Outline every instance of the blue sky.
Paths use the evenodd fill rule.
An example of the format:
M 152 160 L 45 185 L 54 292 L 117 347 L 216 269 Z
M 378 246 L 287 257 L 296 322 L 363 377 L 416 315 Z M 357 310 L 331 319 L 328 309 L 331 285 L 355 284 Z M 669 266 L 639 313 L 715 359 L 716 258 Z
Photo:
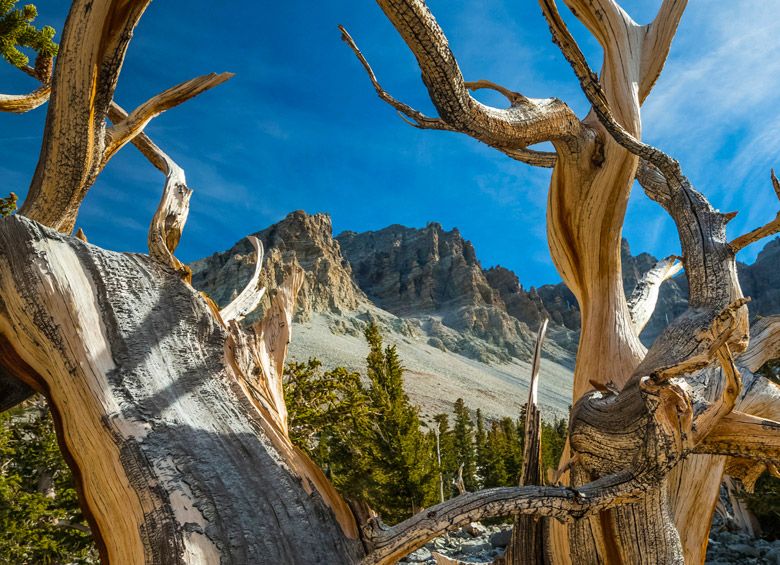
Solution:
M 296 209 L 331 213 L 335 231 L 378 229 L 393 223 L 421 227 L 431 220 L 458 229 L 474 243 L 484 267 L 500 264 L 515 270 L 526 287 L 559 280 L 548 254 L 544 227 L 548 171 L 527 167 L 461 134 L 413 130 L 377 98 L 357 60 L 339 38 L 337 23 L 347 26 L 389 92 L 417 108 L 433 114 L 413 58 L 375 3 L 353 0 L 262 2 L 157 1 L 152 3 L 135 32 L 115 99 L 128 109 L 176 83 L 210 71 L 235 71 L 234 79 L 155 119 L 146 132 L 185 168 L 193 194 L 190 217 L 177 255 L 186 262 L 226 248 L 243 236 L 263 228 Z M 742 0 L 731 2 L 692 2 L 685 15 L 663 75 L 644 108 L 644 137 L 679 158 L 687 174 L 718 208 L 742 211 L 729 226 L 734 236 L 774 217 L 778 206 L 769 181 L 769 168 L 780 165 L 780 2 Z M 535 0 L 429 0 L 468 80 L 489 79 L 532 97 L 559 96 L 583 116 L 588 107 L 568 66 L 553 45 Z M 146 230 L 162 190 L 162 176 L 130 145 L 113 159 L 87 196 L 78 220 L 92 242 L 116 250 L 145 251 Z M 37 160 L 46 107 L 21 116 L 0 114 L 1 191 L 24 195 Z M 664 255 L 678 250 L 673 223 L 638 190 L 633 191 L 624 233 L 634 250 Z M 33 81 L 5 64 L 0 70 L 1 91 L 14 94 L 33 88 Z M 39 21 L 61 29 L 69 3 L 41 0 Z M 651 18 L 660 1 L 631 0 L 622 4 L 640 23 Z M 600 48 L 579 25 L 572 26 L 593 67 L 599 67 Z M 750 261 L 760 248 L 759 244 L 739 258 Z

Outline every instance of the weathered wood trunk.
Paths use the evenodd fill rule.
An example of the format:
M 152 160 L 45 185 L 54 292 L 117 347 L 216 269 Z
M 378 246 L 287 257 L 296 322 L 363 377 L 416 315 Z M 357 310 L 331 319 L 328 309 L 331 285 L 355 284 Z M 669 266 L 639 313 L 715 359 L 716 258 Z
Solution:
M 0 220 L 0 327 L 3 366 L 21 381 L 46 395 L 55 416 L 62 446 L 73 467 L 104 562 L 170 565 L 178 563 L 354 563 L 364 554 L 351 513 L 318 470 L 257 407 L 248 393 L 254 376 L 242 374 L 232 352 L 232 334 L 219 324 L 206 302 L 173 271 L 146 256 L 105 251 L 17 216 Z

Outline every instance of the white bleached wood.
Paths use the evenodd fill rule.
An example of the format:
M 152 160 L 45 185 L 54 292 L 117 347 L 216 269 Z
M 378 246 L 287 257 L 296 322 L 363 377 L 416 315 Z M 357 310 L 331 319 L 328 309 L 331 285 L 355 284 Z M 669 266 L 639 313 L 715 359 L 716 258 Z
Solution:
M 51 90 L 49 86 L 41 86 L 41 87 L 27 94 L 19 95 L 14 95 L 0 94 L 0 112 L 22 113 L 27 112 L 36 108 L 48 101 Z
M 662 283 L 671 278 L 682 269 L 682 265 L 676 256 L 671 256 L 657 262 L 638 282 L 628 301 L 628 306 L 635 333 L 640 334 L 654 312 Z
M 233 73 L 210 74 L 197 77 L 177 85 L 153 97 L 134 110 L 122 120 L 114 122 L 114 124 L 105 131 L 106 139 L 102 167 L 123 146 L 139 134 L 152 119 L 163 112 L 180 104 L 232 78 Z
M 255 251 L 256 257 L 254 272 L 246 286 L 238 296 L 220 311 L 220 315 L 226 324 L 233 320 L 240 321 L 247 315 L 256 309 L 265 293 L 265 287 L 260 287 L 259 283 L 262 270 L 262 264 L 264 255 L 263 246 L 259 239 L 254 236 L 247 236 Z

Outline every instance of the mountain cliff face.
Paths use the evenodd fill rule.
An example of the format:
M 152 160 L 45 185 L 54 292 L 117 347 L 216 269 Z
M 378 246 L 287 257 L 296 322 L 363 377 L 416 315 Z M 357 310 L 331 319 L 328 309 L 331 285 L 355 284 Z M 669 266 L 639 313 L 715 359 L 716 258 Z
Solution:
M 300 211 L 256 234 L 266 249 L 262 283 L 273 288 L 294 263 L 300 265 L 307 274 L 298 302 L 296 333 L 290 351 L 294 358 L 318 357 L 327 365 L 345 365 L 360 370 L 365 355 L 362 331 L 369 320 L 379 323 L 391 343 L 397 344 L 412 379 L 406 379 L 413 397 L 432 410 L 446 410 L 457 397 L 469 395 L 473 404 L 496 416 L 512 415 L 524 400 L 527 368 L 539 324 L 545 316 L 550 319 L 543 363 L 542 402 L 560 415 L 568 405 L 571 373 L 580 324 L 580 313 L 574 296 L 562 283 L 525 289 L 514 272 L 500 266 L 483 269 L 472 244 L 455 229 L 446 232 L 437 222 L 418 230 L 397 225 L 365 233 L 345 232 L 334 238 L 330 218 L 324 214 L 309 215 Z M 194 286 L 207 293 L 222 307 L 241 291 L 253 273 L 255 258 L 249 241 L 244 238 L 228 250 L 192 263 Z M 744 293 L 752 298 L 751 313 L 763 315 L 780 312 L 780 237 L 766 246 L 753 265 L 738 265 Z M 686 309 L 687 285 L 683 274 L 661 286 L 658 306 L 641 337 L 649 345 L 668 323 Z M 639 279 L 657 260 L 646 252 L 634 256 L 624 240 L 622 259 L 624 289 L 629 295 Z M 262 314 L 266 301 L 249 320 Z
M 316 312 L 344 313 L 354 311 L 368 304 L 368 300 L 353 279 L 351 267 L 342 257 L 338 242 L 333 239 L 330 216 L 323 214 L 308 215 L 300 210 L 290 214 L 282 221 L 254 234 L 262 242 L 266 252 L 262 283 L 271 289 L 283 279 L 286 268 L 293 264 L 301 265 L 306 274 L 298 303 L 297 320 L 308 320 Z M 242 239 L 229 250 L 197 261 L 190 265 L 193 271 L 193 286 L 209 294 L 220 306 L 226 305 L 242 290 L 252 276 L 255 262 L 254 250 L 247 239 Z
M 444 231 L 439 223 L 432 223 L 421 230 L 394 225 L 381 230 L 362 233 L 346 232 L 336 237 L 345 258 L 352 266 L 357 284 L 377 306 L 396 315 L 417 320 L 432 335 L 428 343 L 485 360 L 490 359 L 479 354 L 477 344 L 467 338 L 476 337 L 497 348 L 489 354 L 501 360 L 508 360 L 507 356 L 529 359 L 535 338 L 525 322 L 508 313 L 499 291 L 492 286 L 478 260 L 473 245 L 462 237 L 458 230 Z M 466 337 L 454 338 L 451 329 Z
M 775 314 L 780 313 L 780 238 L 775 238 L 768 243 L 758 255 L 753 265 L 738 264 L 738 272 L 744 295 L 752 297 L 752 301 L 748 306 L 753 316 Z

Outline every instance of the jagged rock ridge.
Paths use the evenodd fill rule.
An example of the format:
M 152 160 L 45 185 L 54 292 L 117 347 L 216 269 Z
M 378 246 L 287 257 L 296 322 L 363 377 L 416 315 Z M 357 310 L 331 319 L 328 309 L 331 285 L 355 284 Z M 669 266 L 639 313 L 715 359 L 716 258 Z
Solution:
M 331 218 L 325 214 L 308 215 L 300 210 L 290 214 L 282 221 L 254 234 L 263 244 L 266 252 L 263 274 L 263 283 L 271 289 L 282 280 L 286 268 L 293 264 L 299 264 L 307 274 L 299 298 L 297 320 L 307 320 L 316 312 L 330 312 L 339 314 L 354 311 L 368 304 L 368 300 L 353 279 L 350 264 L 343 259 L 338 242 L 332 238 Z M 245 237 L 228 250 L 197 261 L 190 265 L 193 271 L 193 286 L 209 294 L 221 307 L 230 302 L 243 288 L 251 277 L 255 264 L 254 249 Z
M 393 224 L 381 230 L 361 233 L 345 232 L 337 237 L 345 259 L 351 264 L 357 284 L 376 305 L 396 315 L 417 320 L 431 336 L 429 342 L 433 345 L 460 352 L 472 357 L 481 358 L 475 344 L 461 338 L 454 340 L 451 330 L 481 339 L 499 349 L 493 354 L 502 360 L 507 360 L 506 356 L 529 359 L 535 337 L 525 322 L 509 313 L 500 292 L 492 286 L 477 258 L 473 245 L 462 237 L 457 228 L 446 232 L 439 223 L 431 223 L 421 230 Z
M 257 234 L 267 250 L 262 282 L 273 289 L 292 264 L 298 264 L 307 272 L 296 317 L 300 325 L 290 352 L 300 358 L 319 356 L 324 362 L 360 368 L 364 354 L 361 332 L 369 320 L 377 321 L 406 357 L 410 373 L 416 375 L 417 394 L 427 397 L 430 406 L 464 396 L 483 395 L 488 410 L 492 402 L 505 402 L 502 394 L 489 391 L 506 385 L 510 391 L 526 382 L 527 375 L 515 375 L 529 357 L 540 321 L 546 316 L 551 320 L 545 352 L 548 381 L 542 394 L 559 413 L 569 404 L 570 372 L 576 351 L 580 320 L 578 305 L 572 293 L 562 283 L 525 289 L 514 272 L 501 266 L 483 269 L 472 244 L 463 238 L 457 229 L 446 231 L 436 222 L 419 229 L 393 225 L 381 230 L 361 233 L 345 232 L 334 238 L 330 218 L 324 214 L 311 215 L 298 211 Z M 223 307 L 247 284 L 254 267 L 254 253 L 249 241 L 244 238 L 227 251 L 193 262 L 193 285 L 206 292 Z M 738 264 L 745 295 L 752 296 L 751 311 L 754 315 L 780 312 L 780 286 L 777 282 L 780 259 L 780 239 L 773 240 L 764 248 L 753 265 Z M 662 285 L 657 308 L 642 335 L 643 342 L 650 344 L 665 326 L 686 308 L 687 283 L 683 274 Z M 633 256 L 627 242 L 623 241 L 622 267 L 625 292 L 629 295 L 639 279 L 657 260 L 646 252 Z M 512 393 L 511 403 L 522 404 L 523 393 Z

